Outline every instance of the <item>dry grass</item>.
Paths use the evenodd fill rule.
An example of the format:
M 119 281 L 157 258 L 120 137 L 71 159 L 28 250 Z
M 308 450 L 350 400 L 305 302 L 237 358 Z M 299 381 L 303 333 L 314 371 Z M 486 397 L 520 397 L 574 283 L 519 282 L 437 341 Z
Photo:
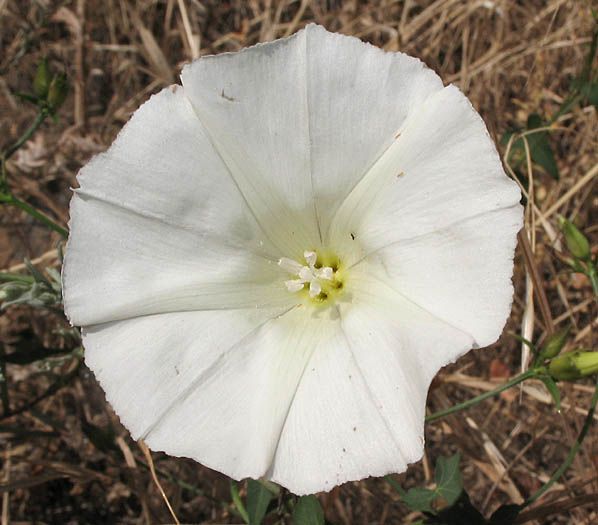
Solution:
M 568 92 L 571 78 L 579 73 L 590 39 L 592 23 L 587 2 L 572 0 L 486 0 L 371 0 L 229 0 L 79 0 L 0 1 L 0 150 L 17 140 L 35 116 L 35 108 L 20 101 L 14 94 L 29 91 L 39 57 L 47 54 L 53 67 L 66 70 L 73 86 L 60 114 L 60 125 L 49 123 L 9 163 L 11 186 L 16 194 L 65 225 L 70 194 L 78 169 L 95 153 L 105 149 L 134 110 L 154 92 L 176 80 L 183 63 L 199 56 L 237 50 L 254 43 L 287 36 L 312 20 L 332 30 L 360 37 L 387 50 L 399 50 L 421 58 L 446 81 L 459 85 L 483 116 L 495 138 L 514 126 L 523 126 L 529 113 L 553 115 Z M 68 386 L 38 402 L 32 409 L 0 421 L 3 500 L 2 523 L 163 523 L 172 520 L 145 464 L 143 452 L 118 422 L 88 370 L 82 368 Z M 587 279 L 564 274 L 555 214 L 575 217 L 597 246 L 598 234 L 598 121 L 595 107 L 576 105 L 549 130 L 561 175 L 559 182 L 529 163 L 522 168 L 529 182 L 525 229 L 530 248 L 527 266 L 521 248 L 516 255 L 515 302 L 507 330 L 538 340 L 549 327 L 572 323 L 575 346 L 596 347 L 597 319 Z M 580 429 L 592 389 L 589 383 L 562 386 L 563 411 L 557 415 L 542 385 L 529 383 L 471 410 L 427 425 L 427 446 L 424 460 L 396 479 L 406 487 L 429 481 L 434 458 L 460 450 L 465 485 L 475 505 L 488 513 L 504 502 L 520 502 L 538 488 L 561 463 Z M 181 522 L 238 523 L 226 505 L 231 501 L 226 477 L 191 462 L 154 453 L 155 468 L 189 484 L 184 488 L 161 476 L 162 485 Z M 506 334 L 492 348 L 471 353 L 439 374 L 428 397 L 433 412 L 493 387 L 500 376 L 516 374 L 521 365 L 521 346 Z M 596 523 L 598 482 L 598 434 L 592 429 L 573 465 L 539 504 L 560 512 L 529 523 Z M 327 519 L 334 523 L 407 523 L 413 518 L 384 480 L 367 480 L 345 485 L 321 496 Z M 42 266 L 57 265 L 55 246 L 59 237 L 17 210 L 3 207 L 0 225 L 0 268 L 18 269 L 24 257 L 41 258 Z M 1 314 L 0 337 L 7 351 L 20 344 L 59 346 L 70 343 L 56 328 L 64 325 L 58 316 L 18 307 Z M 45 390 L 49 379 L 34 366 L 8 365 L 11 408 L 17 408 Z M 114 439 L 101 440 L 96 427 L 113 433 Z M 64 363 L 53 370 L 68 373 L 70 364 Z

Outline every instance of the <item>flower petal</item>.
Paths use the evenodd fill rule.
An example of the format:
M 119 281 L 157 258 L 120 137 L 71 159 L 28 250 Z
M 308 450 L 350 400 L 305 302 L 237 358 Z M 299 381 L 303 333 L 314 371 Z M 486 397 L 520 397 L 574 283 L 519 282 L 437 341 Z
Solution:
M 327 32 L 324 28 L 311 24 L 288 39 L 257 45 L 238 53 L 202 58 L 183 68 L 182 79 L 185 89 L 237 184 L 253 211 L 276 244 L 297 258 L 295 244 L 318 246 L 338 206 L 375 160 L 386 150 L 409 117 L 430 94 L 443 88 L 441 80 L 419 60 L 400 53 L 387 53 L 354 38 Z M 289 244 L 284 233 L 293 231 L 294 244 Z
M 201 235 L 193 231 L 138 214 L 77 192 L 71 202 L 71 229 L 63 273 L 65 310 L 73 325 L 84 326 L 151 314 L 167 312 L 251 307 L 288 306 L 293 300 L 282 282 L 289 276 L 276 262 L 243 249 L 223 244 L 224 239 Z
M 173 85 L 153 96 L 136 111 L 107 151 L 96 156 L 79 172 L 77 179 L 80 185 L 79 194 L 89 196 L 157 220 L 214 237 L 225 237 L 227 243 L 280 256 L 272 247 L 255 221 L 224 164 L 205 133 L 181 87 Z
M 483 214 L 463 221 L 438 231 L 396 243 L 376 251 L 350 271 L 367 271 L 385 281 L 395 290 L 438 318 L 471 335 L 477 347 L 487 346 L 498 339 L 510 311 L 513 292 L 511 281 L 516 234 L 522 225 L 521 206 L 517 204 L 511 207 Z
M 304 494 L 327 490 L 343 482 L 405 470 L 408 463 L 418 460 L 422 454 L 426 393 L 431 380 L 439 368 L 470 349 L 472 338 L 419 308 L 367 273 L 353 272 L 351 281 L 352 301 L 341 305 L 342 332 L 317 350 L 310 361 L 296 394 L 284 427 L 269 478 L 289 488 L 293 493 Z
M 313 202 L 313 192 L 309 175 L 309 137 L 306 98 L 306 34 L 303 30 L 289 38 L 270 43 L 257 45 L 237 53 L 203 57 L 185 66 L 181 76 L 183 85 L 200 119 L 229 170 L 231 175 L 260 224 L 283 255 L 301 261 L 304 250 L 321 246 Z
M 499 157 L 483 122 L 464 95 L 453 85 L 431 96 L 407 122 L 401 135 L 380 158 L 349 195 L 337 213 L 330 231 L 330 242 L 340 252 L 350 254 L 346 263 L 353 264 L 368 254 L 397 242 L 443 229 L 450 225 L 487 212 L 516 205 L 520 198 L 520 191 L 516 184 L 505 176 Z
M 250 310 L 164 314 L 91 327 L 84 331 L 87 364 L 94 370 L 112 405 L 135 439 L 143 438 L 153 450 L 162 450 L 172 455 L 191 457 L 234 478 L 262 477 L 270 466 L 296 387 L 302 376 L 307 362 L 321 340 L 327 340 L 329 332 L 338 331 L 338 322 L 313 319 L 298 307 L 283 315 L 281 310 Z
M 308 64 L 307 86 L 311 148 L 311 169 L 316 202 L 323 235 L 328 230 L 331 218 L 344 199 L 378 158 L 390 145 L 409 119 L 432 93 L 438 92 L 443 86 L 441 79 L 420 60 L 401 53 L 386 52 L 354 37 L 331 33 L 319 26 L 311 25 L 306 28 Z
M 95 324 L 143 314 L 182 310 L 263 305 L 272 299 L 270 291 L 285 302 L 289 299 L 283 284 L 270 286 L 273 280 L 286 275 L 275 265 L 279 254 L 260 229 L 217 153 L 204 133 L 181 87 L 173 86 L 154 96 L 136 112 L 108 151 L 95 157 L 79 174 L 80 190 L 76 190 L 71 207 L 71 233 L 67 248 L 63 273 L 66 312 L 75 325 Z

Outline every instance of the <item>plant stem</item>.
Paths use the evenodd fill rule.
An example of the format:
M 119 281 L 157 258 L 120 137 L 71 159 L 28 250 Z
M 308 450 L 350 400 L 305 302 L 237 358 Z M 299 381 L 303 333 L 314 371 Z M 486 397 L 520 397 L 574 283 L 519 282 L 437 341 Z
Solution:
M 593 421 L 593 417 L 598 400 L 598 379 L 597 381 L 592 400 L 581 431 L 568 456 L 559 469 L 557 470 L 546 484 L 526 500 L 522 506 L 523 508 L 531 504 L 544 494 L 560 477 L 570 465 L 579 449 Z
M 595 266 L 598 265 L 598 262 L 594 261 L 589 263 L 589 270 L 587 274 L 589 278 L 592 285 L 595 298 L 598 298 L 598 271 Z
M 394 488 L 394 490 L 398 492 L 401 496 L 402 497 L 406 495 L 406 491 L 389 475 L 386 475 L 384 479 Z
M 46 111 L 42 110 L 31 125 L 26 131 L 19 139 L 16 143 L 9 147 L 3 155 L 4 160 L 6 160 L 24 144 L 40 126 L 48 115 Z
M 21 209 L 60 234 L 62 237 L 67 238 L 68 234 L 67 230 L 63 228 L 48 217 L 32 207 L 23 201 L 19 200 L 11 193 L 9 198 L 11 199 L 4 203 L 8 205 L 13 205 Z
M 0 272 L 0 283 L 9 282 L 17 282 L 34 283 L 34 278 L 29 275 L 14 273 L 6 272 Z
M 460 404 L 455 405 L 447 409 L 430 415 L 425 418 L 426 423 L 427 422 L 433 421 L 467 408 L 514 386 L 534 376 L 535 372 L 533 368 L 513 378 L 497 388 L 475 397 Z

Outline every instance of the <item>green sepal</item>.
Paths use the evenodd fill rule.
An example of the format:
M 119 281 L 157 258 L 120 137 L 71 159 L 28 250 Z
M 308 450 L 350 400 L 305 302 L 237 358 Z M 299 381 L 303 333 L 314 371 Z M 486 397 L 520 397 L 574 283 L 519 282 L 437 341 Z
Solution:
M 62 104 L 66 98 L 68 94 L 69 87 L 67 81 L 66 73 L 56 73 L 52 79 L 49 89 L 47 100 L 50 111 L 54 113 Z
M 578 379 L 598 373 L 598 352 L 583 350 L 575 350 L 555 357 L 550 363 L 548 367 L 549 374 L 555 379 L 570 381 L 574 381 Z
M 553 358 L 559 354 L 565 343 L 569 334 L 571 327 L 567 326 L 548 336 L 540 348 L 539 357 L 542 361 Z
M 586 262 L 590 260 L 590 248 L 588 240 L 582 232 L 570 221 L 562 216 L 558 216 L 558 224 L 564 236 L 568 249 L 575 258 Z
M 33 85 L 33 89 L 34 93 L 39 100 L 43 100 L 45 101 L 48 95 L 51 82 L 51 75 L 48 66 L 46 57 L 42 57 L 38 65 L 34 79 Z
M 543 382 L 555 403 L 555 407 L 559 413 L 561 408 L 561 403 L 560 392 L 554 380 L 550 377 L 540 377 L 541 381 Z

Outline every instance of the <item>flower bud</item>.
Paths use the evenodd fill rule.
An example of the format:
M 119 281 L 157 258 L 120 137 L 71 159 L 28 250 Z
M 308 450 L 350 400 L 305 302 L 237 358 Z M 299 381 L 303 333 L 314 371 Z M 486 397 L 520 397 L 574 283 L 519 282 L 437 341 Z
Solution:
M 558 216 L 558 224 L 565 238 L 568 248 L 572 255 L 578 259 L 586 261 L 590 260 L 590 250 L 589 243 L 587 239 L 572 222 L 561 216 Z
M 540 350 L 540 356 L 542 360 L 551 359 L 559 354 L 564 345 L 570 330 L 570 325 L 548 336 L 544 342 Z
M 66 74 L 62 73 L 57 73 L 52 79 L 49 88 L 48 96 L 47 98 L 48 104 L 51 110 L 55 110 L 59 108 L 67 97 L 68 91 L 68 85 L 66 79 Z
M 598 373 L 598 352 L 590 351 L 576 350 L 555 357 L 550 363 L 548 367 L 549 374 L 554 378 L 569 381 L 573 381 L 591 375 Z
M 46 100 L 48 93 L 51 81 L 50 72 L 47 63 L 47 58 L 43 56 L 37 68 L 33 84 L 34 94 L 39 98 L 37 99 Z
M 0 287 L 1 293 L 0 300 L 7 301 L 12 301 L 21 297 L 25 293 L 29 290 L 29 285 L 23 283 L 15 282 L 9 282 Z

